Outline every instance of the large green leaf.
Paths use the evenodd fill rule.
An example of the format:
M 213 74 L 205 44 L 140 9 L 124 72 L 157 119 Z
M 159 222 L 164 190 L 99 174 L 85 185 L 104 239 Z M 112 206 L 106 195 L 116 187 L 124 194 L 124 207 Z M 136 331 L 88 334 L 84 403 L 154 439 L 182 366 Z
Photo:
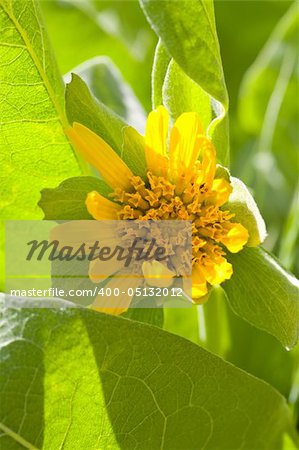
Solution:
M 93 1 L 89 0 L 81 1 L 74 0 L 60 1 L 41 1 L 47 29 L 61 70 L 64 74 L 88 59 L 101 55 L 107 55 L 118 68 L 146 107 L 150 109 L 150 74 L 152 62 L 152 56 L 157 37 L 151 30 L 141 10 L 137 1 L 126 2 L 126 7 L 122 1 Z
M 2 173 L 0 184 L 1 195 L 0 206 L 2 218 L 40 218 L 40 211 L 36 206 L 41 188 L 55 186 L 66 177 L 79 175 L 81 171 L 77 160 L 63 132 L 63 128 L 67 123 L 63 110 L 63 85 L 49 45 L 38 6 L 34 0 L 23 2 L 7 0 L 0 0 L 0 26 L 1 30 L 0 57 L 1 62 L 0 69 L 1 88 L 0 95 L 0 154 Z
M 103 448 L 178 449 L 225 449 L 229 448 L 260 449 L 280 448 L 282 434 L 290 428 L 290 415 L 284 398 L 268 385 L 250 376 L 197 346 L 183 339 L 151 326 L 86 310 L 62 309 L 63 304 L 57 303 L 58 310 L 34 309 L 8 309 L 3 311 L 3 318 L 6 325 L 2 330 L 1 367 L 1 446 L 7 450 L 17 450 L 25 441 L 27 448 L 64 449 L 84 448 L 93 449 Z
M 260 247 L 256 248 L 246 248 L 241 252 L 237 254 L 230 254 L 228 258 L 232 264 L 234 269 L 232 278 L 224 283 L 223 286 L 227 294 L 229 302 L 235 312 L 253 325 L 273 335 L 287 348 L 291 348 L 297 343 L 299 336 L 299 284 L 295 277 L 286 272 L 272 256 Z
M 153 28 L 161 40 L 156 51 L 152 85 L 155 89 L 153 98 L 155 103 L 160 97 L 169 108 L 174 119 L 184 111 L 198 111 L 203 117 L 203 122 L 206 122 L 207 117 L 211 117 L 207 127 L 207 133 L 213 140 L 217 149 L 218 161 L 227 166 L 229 159 L 228 132 L 227 116 L 228 98 L 224 78 L 215 23 L 213 5 L 212 1 L 183 0 L 179 4 L 171 0 L 160 2 L 153 0 L 139 0 Z M 164 95 L 158 93 L 161 86 L 161 79 L 165 74 Z M 165 68 L 167 61 L 168 55 L 176 62 L 170 61 L 166 72 Z

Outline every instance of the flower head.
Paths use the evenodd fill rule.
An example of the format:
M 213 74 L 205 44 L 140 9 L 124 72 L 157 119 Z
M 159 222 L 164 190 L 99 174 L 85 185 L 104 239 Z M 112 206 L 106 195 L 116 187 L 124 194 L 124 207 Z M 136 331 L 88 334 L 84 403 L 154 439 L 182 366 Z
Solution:
M 166 109 L 162 106 L 151 112 L 147 120 L 144 146 L 147 168 L 146 178 L 135 175 L 130 169 L 105 141 L 83 125 L 74 123 L 68 134 L 78 150 L 100 173 L 102 177 L 114 190 L 109 200 L 96 191 L 89 193 L 86 200 L 87 209 L 96 220 L 110 219 L 167 220 L 185 220 L 192 221 L 192 296 L 195 302 L 201 303 L 212 285 L 217 285 L 230 278 L 233 272 L 232 266 L 226 259 L 226 251 L 234 253 L 239 252 L 248 241 L 248 231 L 244 226 L 234 221 L 234 215 L 224 207 L 232 191 L 228 176 L 223 171 L 218 174 L 216 163 L 216 151 L 210 139 L 206 136 L 198 115 L 192 112 L 183 114 L 177 119 L 169 134 L 169 117 Z

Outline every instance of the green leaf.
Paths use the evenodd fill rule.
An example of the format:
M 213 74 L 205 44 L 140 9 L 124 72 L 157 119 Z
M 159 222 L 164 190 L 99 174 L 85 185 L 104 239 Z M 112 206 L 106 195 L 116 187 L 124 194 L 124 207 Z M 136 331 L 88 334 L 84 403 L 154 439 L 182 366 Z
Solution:
M 263 249 L 259 248 L 246 248 L 241 252 L 237 254 L 229 254 L 228 259 L 233 265 L 233 274 L 231 279 L 227 281 L 222 285 L 226 291 L 230 305 L 236 313 L 253 325 L 273 335 L 287 348 L 291 348 L 297 343 L 299 336 L 299 284 L 295 277 L 285 271 L 273 257 Z
M 200 323 L 201 341 L 202 345 L 208 350 L 224 358 L 230 345 L 230 334 L 227 316 L 225 297 L 225 294 L 220 286 L 214 286 L 211 291 L 207 302 L 202 305 L 198 306 L 198 310 Z M 216 322 L 218 326 L 215 326 Z
M 181 0 L 179 7 L 177 3 L 171 0 L 166 0 L 162 2 L 157 2 L 153 0 L 141 0 L 142 7 L 148 19 L 154 30 L 161 39 L 169 53 L 183 69 L 185 73 L 202 87 L 209 94 L 222 104 L 227 105 L 227 96 L 218 40 L 215 25 L 213 2 L 209 1 Z
M 57 187 L 53 189 L 43 189 L 41 192 L 41 198 L 38 204 L 43 211 L 45 220 L 88 220 L 92 219 L 86 208 L 85 201 L 88 193 L 94 190 L 99 192 L 106 197 L 113 191 L 104 181 L 94 177 L 74 177 L 64 181 Z
M 122 152 L 121 156 L 123 160 L 130 168 L 134 174 L 139 176 L 143 179 L 147 178 L 146 177 L 147 171 L 147 165 L 145 155 L 145 146 L 144 139 L 134 128 L 130 127 L 125 127 L 123 130 L 123 143 Z
M 153 66 L 152 71 L 152 105 L 154 109 L 163 104 L 162 92 L 163 88 L 164 80 L 167 72 L 168 66 L 171 60 L 171 57 L 160 39 L 156 47 Z
M 280 342 L 271 335 L 251 325 L 233 312 L 228 303 L 229 302 L 225 302 L 226 310 L 230 333 L 230 345 L 225 355 L 225 359 L 238 367 L 267 382 L 278 390 L 287 398 L 293 395 L 292 391 L 294 388 L 294 378 L 298 364 L 298 351 L 297 347 L 288 352 L 281 346 Z
M 22 2 L 7 0 L 0 0 L 0 26 L 1 30 L 0 57 L 1 62 L 0 71 L 1 86 L 0 97 L 0 156 L 2 170 L 6 177 L 1 177 L 0 187 L 1 193 L 0 207 L 2 218 L 40 218 L 40 212 L 36 205 L 38 201 L 41 187 L 54 187 L 67 177 L 79 175 L 82 171 L 69 143 L 64 135 L 63 128 L 68 124 L 63 111 L 63 84 L 49 45 L 38 6 L 35 1 Z
M 265 223 L 255 202 L 247 187 L 242 181 L 234 177 L 230 177 L 230 182 L 232 186 L 233 190 L 229 198 L 229 201 L 223 207 L 236 215 L 232 220 L 240 223 L 249 231 L 249 239 L 247 243 L 248 247 L 255 247 L 263 242 L 267 235 Z
M 153 325 L 161 328 L 163 327 L 164 317 L 163 308 L 129 308 L 127 312 L 121 316 L 136 321 Z
M 66 112 L 70 123 L 78 122 L 84 125 L 100 136 L 120 155 L 123 141 L 122 132 L 123 128 L 127 125 L 122 119 L 109 108 L 93 96 L 85 83 L 78 75 L 72 73 L 72 80 L 66 87 Z
M 167 331 L 173 333 L 177 335 L 185 338 L 196 344 L 200 344 L 199 335 L 198 319 L 197 306 L 192 304 L 192 307 L 184 308 L 164 308 L 164 323 L 163 328 Z
M 72 72 L 77 74 L 87 85 L 92 93 L 100 102 L 104 104 L 112 110 L 140 132 L 144 132 L 145 119 L 145 112 L 131 88 L 125 81 L 117 68 L 109 58 L 105 57 L 96 57 L 86 61 L 72 70 Z M 67 83 L 70 81 L 70 73 L 64 77 Z
M 41 1 L 47 29 L 62 73 L 66 73 L 83 62 L 99 55 L 107 55 L 119 69 L 128 83 L 132 86 L 135 92 L 146 108 L 150 109 L 150 74 L 154 49 L 156 42 L 156 37 L 150 28 L 141 10 L 137 1 L 130 1 L 124 6 L 123 2 L 89 1 L 66 0 L 68 1 Z
M 3 311 L 4 322 L 7 326 L 2 329 L 1 370 L 1 444 L 4 449 L 13 450 L 19 447 L 23 439 L 33 447 L 74 449 L 79 443 L 82 448 L 157 448 L 172 449 L 179 448 L 217 450 L 230 448 L 259 449 L 279 448 L 283 432 L 290 431 L 290 414 L 284 398 L 274 389 L 188 341 L 151 326 L 86 310 L 63 309 L 63 303 L 57 303 L 58 309 L 8 309 Z
M 207 129 L 212 119 L 211 98 L 199 85 L 186 75 L 177 63 L 173 60 L 171 60 L 166 73 L 163 88 L 163 103 L 169 110 L 172 118 L 175 120 L 184 112 L 193 111 L 198 113 L 205 130 Z
M 135 174 L 143 177 L 146 172 L 146 167 L 143 138 L 137 131 L 127 125 L 124 121 L 105 105 L 93 96 L 84 82 L 78 75 L 72 73 L 72 81 L 66 86 L 66 107 L 68 118 L 71 123 L 78 122 L 88 127 L 102 138 L 122 157 L 124 161 L 133 172 Z
M 207 116 L 211 115 L 212 120 L 208 124 L 207 133 L 212 138 L 217 149 L 217 154 L 219 162 L 227 165 L 229 160 L 228 135 L 228 124 L 226 115 L 228 107 L 228 98 L 225 84 L 215 23 L 213 5 L 212 1 L 195 0 L 181 1 L 179 7 L 177 2 L 170 0 L 159 2 L 152 0 L 139 0 L 150 23 L 161 40 L 156 51 L 154 70 L 152 74 L 155 100 L 160 99 L 161 79 L 165 75 L 165 95 L 164 102 L 168 103 L 174 118 L 182 112 L 196 110 L 204 117 L 202 122 L 206 122 Z M 165 72 L 169 55 L 175 62 L 169 62 L 167 74 Z M 181 73 L 177 73 L 179 69 L 175 66 L 181 67 Z

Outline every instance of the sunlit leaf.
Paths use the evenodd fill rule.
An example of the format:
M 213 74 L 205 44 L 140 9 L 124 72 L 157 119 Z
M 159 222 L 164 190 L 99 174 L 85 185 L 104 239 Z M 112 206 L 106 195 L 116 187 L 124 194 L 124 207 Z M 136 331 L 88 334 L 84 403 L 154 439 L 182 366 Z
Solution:
M 107 55 L 118 68 L 127 81 L 134 89 L 138 97 L 146 107 L 150 109 L 150 74 L 152 62 L 152 55 L 156 41 L 155 35 L 151 31 L 143 15 L 137 2 L 133 1 L 127 2 L 125 8 L 123 2 L 97 1 L 86 0 L 82 1 L 72 0 L 56 1 L 41 1 L 46 24 L 60 69 L 64 74 L 85 61 L 100 55 Z
M 278 448 L 283 432 L 290 430 L 290 415 L 284 398 L 268 385 L 248 375 L 190 342 L 149 325 L 85 310 L 63 309 L 63 304 L 57 304 L 58 310 L 18 309 L 3 310 L 3 317 L 7 326 L 3 328 L 1 341 L 6 343 L 1 350 L 1 386 L 1 415 L 2 427 L 1 444 L 6 450 L 17 449 L 22 439 L 36 447 L 74 449 L 80 441 L 80 446 L 86 448 L 152 448 L 225 449 L 229 448 L 260 449 Z M 13 401 L 18 407 L 11 410 L 9 405 Z
M 37 207 L 40 189 L 44 187 L 53 187 L 67 177 L 79 175 L 81 171 L 77 160 L 63 132 L 63 128 L 67 123 L 63 110 L 63 85 L 54 60 L 43 25 L 38 5 L 33 1 L 22 2 L 6 0 L 0 0 L 0 25 L 1 29 L 0 58 L 1 62 L 0 69 L 1 88 L 0 93 L 0 151 L 1 167 L 5 175 L 0 182 L 1 195 L 0 206 L 2 218 L 20 218 L 24 219 L 41 217 L 41 212 Z

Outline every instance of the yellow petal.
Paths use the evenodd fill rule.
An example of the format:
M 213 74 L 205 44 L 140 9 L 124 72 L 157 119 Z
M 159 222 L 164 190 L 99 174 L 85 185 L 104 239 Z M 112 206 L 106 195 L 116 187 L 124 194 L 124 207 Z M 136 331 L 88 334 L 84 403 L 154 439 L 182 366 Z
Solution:
M 118 155 L 114 151 L 103 139 L 86 127 L 84 125 L 74 122 L 73 127 L 67 128 L 66 133 L 75 147 L 85 160 L 96 168 L 108 185 L 115 189 L 116 188 L 120 188 L 124 190 L 130 190 L 130 179 L 133 175 L 131 171 Z
M 103 291 L 104 295 L 98 295 L 91 306 L 91 308 L 100 312 L 103 312 L 107 314 L 118 315 L 128 310 L 131 302 L 134 295 L 135 289 L 141 284 L 142 278 L 135 278 L 128 276 L 125 274 L 119 274 L 114 277 L 103 287 Z M 108 289 L 111 289 L 111 295 L 105 295 L 109 292 Z M 116 294 L 119 292 L 119 295 Z
M 212 183 L 212 193 L 213 195 L 208 199 L 208 203 L 212 203 L 216 206 L 220 206 L 227 202 L 230 195 L 232 191 L 232 187 L 228 181 L 223 178 L 219 178 L 221 179 L 214 179 Z
M 215 285 L 220 284 L 224 281 L 230 278 L 233 272 L 232 266 L 231 264 L 227 262 L 225 258 L 220 258 L 219 262 L 215 262 L 205 265 L 204 264 L 201 268 L 203 273 L 206 279 L 211 285 Z
M 124 260 L 120 261 L 116 256 L 111 259 L 105 260 L 96 259 L 90 262 L 89 267 L 89 277 L 93 283 L 99 283 L 103 281 L 117 272 L 124 268 Z
M 153 174 L 158 176 L 162 176 L 166 177 L 168 169 L 168 159 L 167 157 L 157 153 L 149 147 L 145 147 L 145 151 L 147 166 L 148 170 Z
M 94 219 L 99 220 L 117 220 L 118 218 L 117 212 L 121 210 L 121 206 L 107 199 L 101 195 L 96 191 L 91 191 L 87 196 L 85 203 L 88 211 Z
M 198 299 L 199 299 L 204 296 L 208 293 L 208 290 L 207 283 L 201 269 L 198 264 L 193 265 L 192 274 L 192 297 L 196 304 L 197 302 L 198 304 Z
M 226 235 L 226 236 L 221 238 L 221 242 L 225 245 L 230 252 L 235 253 L 239 252 L 244 246 L 247 242 L 249 237 L 249 234 L 246 228 L 242 225 L 238 223 L 228 223 L 230 224 L 225 224 L 225 228 L 229 229 Z
M 201 123 L 197 114 L 192 112 L 193 113 L 183 113 L 176 121 L 171 131 L 170 140 L 170 149 L 169 153 L 171 170 L 179 170 L 183 167 L 187 169 L 192 168 L 199 155 L 201 149 L 202 139 L 204 131 L 202 127 Z
M 146 146 L 162 156 L 166 156 L 166 143 L 168 131 L 169 116 L 166 108 L 160 105 L 158 108 L 150 113 L 148 117 L 146 125 L 145 142 Z
M 143 261 L 142 269 L 146 282 L 149 286 L 162 287 L 169 287 L 173 282 L 173 278 L 175 275 L 175 273 L 167 268 L 167 267 L 158 261 Z
M 216 169 L 216 151 L 212 143 L 208 138 L 204 137 L 203 136 L 201 143 L 202 161 L 201 168 L 202 166 L 203 176 L 203 180 L 208 187 L 212 186 L 212 183 L 215 175 Z

